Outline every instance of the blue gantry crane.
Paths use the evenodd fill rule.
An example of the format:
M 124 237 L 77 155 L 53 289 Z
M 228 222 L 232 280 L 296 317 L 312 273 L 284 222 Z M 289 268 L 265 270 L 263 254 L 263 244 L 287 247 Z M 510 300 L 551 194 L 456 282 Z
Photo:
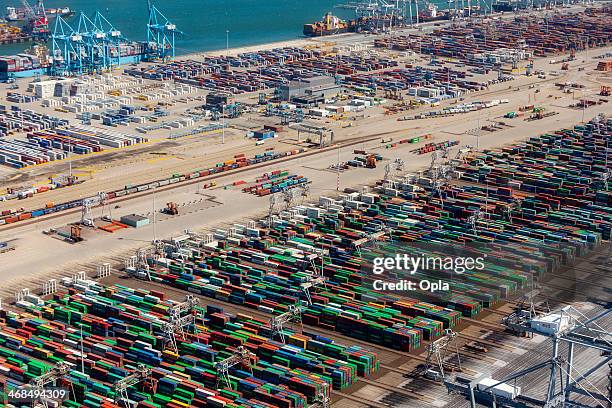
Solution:
M 81 11 L 77 19 L 71 26 L 61 15 L 57 16 L 52 37 L 52 54 L 53 60 L 52 75 L 63 76 L 69 76 L 107 71 L 119 65 L 122 61 L 122 53 L 123 45 L 130 43 L 112 23 L 98 11 L 91 18 Z M 145 60 L 167 61 L 175 57 L 175 36 L 182 33 L 177 29 L 176 25 L 172 23 L 148 0 L 147 40 L 143 47 L 143 52 L 138 56 Z M 132 60 L 137 61 L 138 57 Z
M 97 10 L 92 19 L 94 25 L 100 29 L 105 34 L 104 39 L 104 58 L 107 66 L 111 68 L 120 64 L 121 52 L 121 43 L 128 41 L 124 36 L 123 38 L 121 31 L 117 29 Z
M 81 37 L 83 41 L 85 54 L 83 59 L 85 72 L 92 73 L 106 68 L 106 62 L 104 59 L 105 37 L 105 33 L 95 26 L 93 22 L 90 18 L 86 16 L 84 12 L 80 12 L 78 19 L 77 32 Z
M 83 39 L 63 17 L 58 15 L 55 22 L 54 30 L 51 37 L 52 41 L 52 74 L 62 76 L 74 74 L 83 72 L 83 58 L 84 44 Z
M 121 43 L 127 41 L 117 29 L 98 11 L 91 18 L 82 12 L 79 14 L 76 25 L 76 29 L 61 16 L 57 17 L 52 35 L 52 54 L 53 58 L 52 75 L 66 76 L 107 71 L 120 64 L 121 54 Z
M 148 10 L 147 37 L 147 51 L 146 55 L 148 60 L 157 60 L 166 61 L 175 58 L 175 36 L 183 33 L 177 29 L 176 25 L 169 21 L 150 0 L 147 0 Z

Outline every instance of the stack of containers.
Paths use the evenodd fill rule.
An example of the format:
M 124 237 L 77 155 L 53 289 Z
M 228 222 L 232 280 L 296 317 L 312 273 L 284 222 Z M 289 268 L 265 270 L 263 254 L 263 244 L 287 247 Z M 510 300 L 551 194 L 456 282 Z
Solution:
M 266 173 L 261 177 L 257 178 L 255 184 L 253 184 L 243 188 L 242 191 L 260 196 L 264 196 L 282 191 L 284 191 L 310 183 L 307 178 L 299 175 L 291 174 L 287 171 L 276 170 L 270 173 Z
M 209 306 L 196 312 L 200 317 L 187 329 L 184 337 L 177 338 L 177 351 L 167 347 L 162 326 L 168 318 L 168 309 L 175 304 L 164 299 L 164 293 L 118 286 L 106 287 L 83 280 L 66 294 L 57 294 L 43 305 L 25 305 L 27 313 L 1 312 L 4 323 L 0 332 L 0 378 L 10 387 L 19 386 L 44 373 L 63 360 L 75 368 L 61 380 L 61 385 L 71 390 L 71 401 L 64 401 L 64 406 L 117 407 L 112 402 L 115 397 L 113 383 L 127 376 L 142 362 L 152 370 L 146 382 L 128 390 L 129 397 L 143 406 L 208 406 L 220 403 L 252 407 L 265 403 L 288 408 L 311 405 L 320 394 L 335 389 L 343 389 L 354 383 L 358 376 L 370 375 L 378 369 L 377 356 L 356 346 L 343 346 L 320 336 L 287 332 L 287 345 L 270 339 L 268 322 L 245 315 L 231 315 L 218 308 Z M 218 390 L 215 363 L 230 356 L 237 346 L 244 346 L 254 354 L 251 360 L 252 373 L 244 367 L 236 366 L 230 370 L 231 388 L 222 383 Z
M 177 288 L 226 302 L 238 304 L 267 313 L 281 314 L 297 303 L 303 304 L 303 323 L 370 342 L 404 350 L 412 350 L 458 324 L 462 316 L 474 317 L 483 309 L 526 287 L 546 272 L 553 272 L 610 237 L 612 214 L 598 203 L 601 177 L 605 169 L 606 140 L 612 135 L 612 121 L 595 121 L 586 125 L 540 137 L 495 151 L 489 151 L 457 168 L 464 179 L 476 184 L 448 186 L 433 195 L 430 180 L 423 177 L 398 180 L 398 194 L 386 195 L 384 189 L 377 189 L 378 194 L 343 194 L 336 200 L 327 199 L 325 206 L 300 206 L 274 220 L 271 229 L 248 229 L 242 226 L 233 226 L 231 234 L 218 230 L 214 235 L 219 241 L 203 247 L 194 241 L 183 248 L 188 259 L 170 260 L 164 265 L 158 265 L 153 273 L 154 279 Z M 407 298 L 372 290 L 372 278 L 364 267 L 366 261 L 400 251 L 410 252 L 409 242 L 464 246 L 473 256 L 488 256 L 485 269 L 465 271 L 449 293 L 439 294 L 416 290 Z M 311 293 L 312 305 L 306 302 L 301 286 L 314 269 L 328 278 L 325 286 Z M 357 251 L 357 243 L 368 243 L 370 234 L 383 230 L 385 239 L 393 242 L 381 242 L 373 249 Z M 447 277 L 441 272 L 420 269 L 414 279 L 441 279 Z M 469 218 L 476 213 L 484 214 L 475 227 L 470 224 Z M 414 194 L 416 183 L 429 193 L 419 195 Z M 325 249 L 325 256 L 311 259 Z M 518 200 L 522 206 L 511 205 Z

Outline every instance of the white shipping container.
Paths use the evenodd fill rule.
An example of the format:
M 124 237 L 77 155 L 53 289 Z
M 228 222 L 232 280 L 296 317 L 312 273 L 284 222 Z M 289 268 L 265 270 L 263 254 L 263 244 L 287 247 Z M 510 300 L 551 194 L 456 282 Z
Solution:
M 548 334 L 553 334 L 557 332 L 561 331 L 565 329 L 569 326 L 570 322 L 570 316 L 566 314 L 565 315 L 557 314 L 551 314 L 549 315 L 534 319 L 531 322 L 531 327 L 535 330 L 541 333 Z
M 483 378 L 478 382 L 477 387 L 478 391 L 482 391 L 486 390 L 498 396 L 504 397 L 508 399 L 513 400 L 520 395 L 521 389 L 519 386 L 512 386 L 508 384 L 504 383 L 497 384 L 499 383 L 499 381 L 491 378 Z

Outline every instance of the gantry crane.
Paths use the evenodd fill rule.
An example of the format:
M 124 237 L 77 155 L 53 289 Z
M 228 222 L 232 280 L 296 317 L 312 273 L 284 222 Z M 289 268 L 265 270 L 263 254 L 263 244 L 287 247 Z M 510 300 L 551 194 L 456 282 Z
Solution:
M 78 34 L 70 24 L 59 14 L 56 18 L 53 32 L 51 37 L 52 43 L 52 71 L 53 75 L 66 75 L 81 74 L 83 71 L 83 57 L 86 52 L 82 36 Z
M 301 197 L 303 201 L 309 194 L 310 188 L 308 184 L 303 184 L 296 187 L 288 189 L 283 190 L 282 193 L 283 197 L 284 209 L 287 210 L 293 207 L 296 198 Z
M 52 41 L 53 75 L 79 75 L 85 73 L 95 73 L 110 70 L 121 62 L 121 43 L 127 41 L 122 35 L 98 10 L 93 16 L 89 17 L 81 12 L 75 26 L 68 23 L 61 15 L 57 15 L 53 32 L 51 36 Z
M 176 336 L 177 332 L 183 339 L 185 334 L 184 329 L 196 323 L 196 308 L 200 300 L 188 294 L 185 301 L 172 306 L 168 310 L 169 316 L 169 320 L 163 323 L 162 328 L 165 340 L 165 345 L 170 344 L 171 348 L 174 352 L 178 353 L 178 348 L 176 340 Z
M 159 241 L 153 245 L 145 248 L 141 248 L 136 251 L 136 255 L 131 256 L 125 260 L 125 270 L 127 274 L 133 276 L 151 281 L 149 258 L 156 260 L 163 252 L 163 243 Z
M 455 157 L 455 162 L 464 163 L 466 163 L 472 152 L 472 146 L 468 145 L 467 145 L 463 148 L 459 148 Z
M 455 353 L 457 357 L 457 366 L 452 365 L 452 369 L 457 368 L 461 372 L 461 361 L 458 346 L 456 340 L 458 334 L 450 329 L 446 329 L 444 336 L 430 343 L 427 350 L 428 352 L 423 373 L 427 377 L 432 376 L 436 379 L 444 380 L 445 376 L 445 365 L 448 366 L 445 360 L 449 352 L 453 345 L 455 346 Z M 439 370 L 436 372 L 431 369 L 435 366 Z
M 176 36 L 182 33 L 175 24 L 171 23 L 151 1 L 147 0 L 148 11 L 147 34 L 147 58 L 155 60 L 167 61 L 175 58 L 175 40 Z
M 535 405 L 551 408 L 561 406 L 588 406 L 572 399 L 577 393 L 582 398 L 587 397 L 591 406 L 610 406 L 612 401 L 607 393 L 597 387 L 589 378 L 612 362 L 612 333 L 607 327 L 612 309 L 595 310 L 591 316 L 587 316 L 573 306 L 567 306 L 555 312 L 524 320 L 513 329 L 541 335 L 548 338 L 552 343 L 552 354 L 549 359 L 496 380 L 492 379 L 484 386 L 475 383 L 461 384 L 449 381 L 445 383 L 449 391 L 457 391 L 467 394 L 472 408 L 477 408 L 476 401 L 489 400 L 495 405 L 506 407 L 523 407 L 526 400 Z M 496 387 L 543 370 L 549 370 L 548 386 L 543 399 L 540 397 L 523 395 L 526 390 L 515 388 L 515 392 L 520 393 L 522 401 L 507 398 L 494 392 Z M 599 354 L 598 360 L 589 365 L 587 370 L 579 370 L 574 361 L 575 353 L 578 347 L 595 351 Z M 567 354 L 561 357 L 562 350 Z
M 392 180 L 392 176 L 403 171 L 405 163 L 403 159 L 397 158 L 391 162 L 386 164 L 385 169 L 384 179 L 384 184 L 392 188 L 394 187 L 394 180 Z
M 477 231 L 478 223 L 479 221 L 485 218 L 481 210 L 477 209 L 478 210 L 475 210 L 473 214 L 468 217 L 467 221 L 469 224 L 472 230 L 475 235 L 478 235 L 478 229 Z
M 30 32 L 36 37 L 41 37 L 46 38 L 49 33 L 48 18 L 47 18 L 44 4 L 42 0 L 38 0 L 35 6 L 33 7 L 29 4 L 27 0 L 21 0 L 21 3 L 24 9 L 24 13 L 26 21 L 26 31 Z
M 271 194 L 269 200 L 269 204 L 267 222 L 267 227 L 272 230 L 272 225 L 275 208 L 275 206 L 277 202 L 277 197 L 276 192 L 275 194 Z
M 608 169 L 602 176 L 601 178 L 603 186 L 603 190 L 606 191 L 608 191 L 608 184 L 610 179 L 612 179 L 612 169 Z
M 522 205 L 521 200 L 514 198 L 509 204 L 504 207 L 504 211 L 505 215 L 510 223 L 512 223 L 512 214 L 515 210 L 520 212 L 522 208 Z
M 445 149 L 433 152 L 431 162 L 428 170 L 427 171 L 432 179 L 431 188 L 431 197 L 437 195 L 443 204 L 442 187 L 448 185 L 453 176 L 458 159 L 462 154 L 460 149 L 454 161 L 449 159 L 450 153 L 447 147 Z
M 246 366 L 250 370 L 252 375 L 251 359 L 256 358 L 255 354 L 250 351 L 244 346 L 238 346 L 231 356 L 223 360 L 216 363 L 215 367 L 217 375 L 216 382 L 216 388 L 219 388 L 220 383 L 224 381 L 227 386 L 231 387 L 231 382 L 229 376 L 229 369 L 237 365 Z
M 300 138 L 300 132 L 317 135 L 319 136 L 319 147 L 321 148 L 332 145 L 334 141 L 334 133 L 331 129 L 321 126 L 310 125 L 305 123 L 298 123 L 289 126 L 298 132 L 298 142 Z
M 377 242 L 386 235 L 390 231 L 379 231 L 370 233 L 366 236 L 357 240 L 353 241 L 352 245 L 355 249 L 359 257 L 362 257 L 361 248 L 367 245 L 372 244 L 376 245 Z
M 524 330 L 525 325 L 530 321 L 544 315 L 550 314 L 550 310 L 547 301 L 543 307 L 536 306 L 533 299 L 540 292 L 535 289 L 524 295 L 519 304 L 515 307 L 513 311 L 502 319 L 502 323 L 509 331 L 518 336 L 532 336 L 534 332 L 529 332 Z
M 80 223 L 85 226 L 94 227 L 94 217 L 92 213 L 92 207 L 98 205 L 102 207 L 102 216 L 104 216 L 107 210 L 110 218 L 111 216 L 110 211 L 110 206 L 108 202 L 108 194 L 104 192 L 100 192 L 95 196 L 83 199 L 82 202 L 81 220 Z
M 293 324 L 295 327 L 299 326 L 301 331 L 302 324 L 302 320 L 301 316 L 302 312 L 302 308 L 298 305 L 289 305 L 288 311 L 276 316 L 272 316 L 269 321 L 270 331 L 270 338 L 273 339 L 277 335 L 278 335 L 282 343 L 285 343 L 285 335 L 284 331 L 285 325 L 289 324 Z
M 41 393 L 48 384 L 52 384 L 67 375 L 70 371 L 71 368 L 68 362 L 59 362 L 48 370 L 46 373 L 32 379 L 29 384 L 33 389 L 36 395 L 36 392 L 39 396 Z M 36 397 L 32 402 L 33 406 L 41 406 L 47 408 L 48 406 L 47 400 L 39 397 Z
M 117 406 L 122 398 L 125 402 L 127 407 L 130 405 L 126 402 L 130 400 L 129 399 L 127 391 L 130 388 L 148 379 L 151 375 L 152 369 L 143 364 L 138 364 L 137 369 L 127 376 L 121 379 L 114 383 L 113 387 L 114 395 L 114 401 Z
M 317 395 L 315 400 L 312 404 L 307 407 L 309 408 L 330 408 L 331 404 L 329 389 L 329 383 L 324 383 L 322 387 L 321 392 Z
M 307 255 L 307 258 L 312 268 L 312 273 L 306 277 L 306 279 L 299 285 L 306 298 L 308 304 L 311 305 L 312 303 L 312 298 L 309 290 L 322 286 L 327 288 L 327 278 L 323 274 L 324 251 L 321 251 L 321 255 L 313 254 Z M 317 266 L 317 259 L 321 258 L 321 266 L 319 269 Z

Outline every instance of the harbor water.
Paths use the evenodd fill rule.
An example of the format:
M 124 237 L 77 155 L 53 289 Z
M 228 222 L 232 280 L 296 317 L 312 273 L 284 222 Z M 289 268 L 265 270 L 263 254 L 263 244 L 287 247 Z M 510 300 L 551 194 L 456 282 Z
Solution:
M 184 54 L 221 49 L 225 48 L 228 41 L 230 48 L 301 38 L 304 24 L 320 20 L 324 13 L 331 10 L 337 15 L 343 18 L 350 18 L 355 15 L 353 10 L 339 9 L 333 8 L 338 2 L 334 0 L 312 0 L 308 1 L 286 0 L 177 0 L 164 2 L 158 1 L 152 2 L 185 34 L 176 39 L 177 54 Z M 113 0 L 49 0 L 45 2 L 46 8 L 67 7 L 77 11 L 83 10 L 89 17 L 98 9 L 125 36 L 132 40 L 146 40 L 147 3 L 145 0 L 137 1 Z M 29 44 L 12 44 L 0 47 L 0 54 L 13 54 L 23 51 Z M 7 6 L 20 7 L 18 0 L 0 0 L 0 14 L 4 16 Z M 69 23 L 76 25 L 79 13 L 67 19 Z M 51 19 L 50 28 L 52 32 L 55 19 Z

